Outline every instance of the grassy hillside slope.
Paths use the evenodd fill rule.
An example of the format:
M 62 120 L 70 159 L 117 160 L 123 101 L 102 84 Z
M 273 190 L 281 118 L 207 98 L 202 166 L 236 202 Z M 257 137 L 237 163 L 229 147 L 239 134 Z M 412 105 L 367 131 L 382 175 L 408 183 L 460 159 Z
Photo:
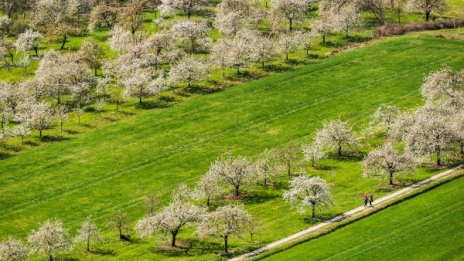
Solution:
M 126 210 L 134 220 L 144 215 L 140 197 L 149 192 L 159 193 L 166 202 L 174 186 L 181 182 L 192 184 L 204 173 L 215 158 L 228 152 L 255 157 L 267 148 L 274 148 L 290 143 L 298 144 L 309 139 L 324 120 L 339 118 L 347 120 L 359 129 L 382 102 L 408 108 L 420 103 L 419 87 L 425 75 L 447 64 L 455 68 L 463 68 L 464 45 L 459 41 L 427 36 L 406 36 L 383 40 L 376 44 L 310 64 L 300 69 L 246 83 L 218 94 L 203 96 L 170 108 L 147 112 L 90 132 L 75 139 L 52 144 L 0 161 L 0 221 L 0 237 L 10 234 L 24 236 L 47 218 L 60 217 L 73 232 L 86 216 L 91 215 L 102 225 L 108 215 L 118 209 Z M 327 160 L 323 163 L 331 167 L 315 172 L 332 183 L 336 206 L 321 217 L 332 216 L 360 204 L 358 195 L 366 191 L 375 191 L 380 195 L 388 192 L 378 189 L 383 180 L 361 178 L 361 166 L 357 160 L 336 161 Z M 308 226 L 305 219 L 281 200 L 281 190 L 269 189 L 244 202 L 255 217 L 263 222 L 263 231 L 256 238 L 261 242 L 270 242 Z M 149 250 L 154 241 L 150 239 L 133 244 L 108 243 L 108 247 L 118 250 L 113 257 L 125 260 L 145 256 L 154 257 L 163 255 Z M 220 248 L 219 244 L 216 248 L 193 250 L 184 256 L 203 255 Z M 423 170 L 407 178 L 418 179 L 431 174 Z M 189 233 L 181 232 L 180 239 Z
M 464 258 L 464 243 L 461 239 L 464 235 L 464 221 L 462 217 L 464 213 L 464 195 L 461 190 L 464 185 L 464 178 L 460 178 L 410 200 L 399 204 L 365 219 L 350 225 L 328 235 L 315 239 L 269 257 L 264 260 L 396 260 L 459 260 Z

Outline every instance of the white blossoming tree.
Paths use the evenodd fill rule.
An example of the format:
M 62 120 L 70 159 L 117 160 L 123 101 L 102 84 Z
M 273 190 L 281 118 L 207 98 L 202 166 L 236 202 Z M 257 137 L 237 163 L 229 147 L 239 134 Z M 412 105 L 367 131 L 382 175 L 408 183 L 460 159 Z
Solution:
M 39 56 L 38 51 L 40 46 L 40 42 L 43 38 L 43 35 L 39 32 L 28 29 L 27 30 L 19 35 L 15 43 L 16 50 L 19 51 L 25 51 L 34 50 L 36 58 L 37 57 Z
M 347 123 L 340 120 L 334 120 L 324 123 L 323 128 L 318 131 L 316 135 L 316 142 L 320 143 L 326 149 L 331 149 L 336 148 L 338 156 L 343 156 L 343 148 L 348 147 L 346 146 L 354 147 L 358 146 L 358 140 L 356 135 L 348 125 Z
M 214 212 L 210 213 L 203 219 L 198 228 L 199 233 L 202 237 L 206 236 L 217 237 L 223 239 L 224 243 L 224 253 L 228 254 L 228 241 L 231 236 L 236 236 L 241 238 L 242 236 L 250 226 L 252 222 L 252 217 L 245 209 L 243 205 L 231 206 L 233 205 L 228 205 L 217 208 Z
M 43 136 L 43 130 L 48 129 L 53 126 L 53 111 L 51 107 L 48 103 L 42 102 L 37 103 L 28 103 L 22 105 L 20 111 L 17 116 L 18 120 L 25 125 L 31 129 L 38 130 L 39 132 L 39 137 L 42 138 Z
M 284 192 L 283 196 L 284 200 L 285 200 L 293 205 L 301 211 L 304 211 L 308 206 L 312 212 L 311 216 L 313 220 L 316 216 L 316 209 L 325 209 L 329 207 L 334 204 L 334 203 L 329 187 L 323 179 L 319 177 L 309 177 L 305 175 L 301 175 L 293 178 L 290 182 L 290 188 Z
M 363 160 L 363 172 L 364 176 L 371 176 L 388 177 L 390 186 L 394 184 L 394 175 L 404 173 L 404 172 L 413 170 L 415 168 L 416 162 L 414 158 L 410 155 L 405 154 L 401 154 L 396 151 L 392 144 L 388 142 L 380 149 L 375 150 L 370 152 Z
M 97 226 L 91 219 L 89 216 L 82 224 L 79 230 L 78 229 L 78 234 L 76 238 L 75 237 L 75 242 L 84 242 L 86 246 L 86 250 L 90 252 L 90 247 L 91 243 L 97 242 L 101 241 L 100 233 L 100 229 Z
M 218 198 L 224 194 L 224 189 L 221 183 L 220 177 L 210 170 L 202 177 L 196 186 L 194 192 L 194 198 L 201 200 L 206 200 L 207 207 L 210 207 L 212 199 Z
M 316 162 L 321 159 L 325 157 L 326 155 L 321 144 L 316 141 L 315 141 L 310 144 L 304 145 L 302 146 L 302 150 L 306 160 L 311 162 L 311 166 L 314 167 L 316 166 Z
M 26 260 L 26 259 L 28 255 L 28 250 L 26 246 L 19 240 L 16 239 L 12 237 L 8 237 L 7 241 L 1 242 L 0 243 L 0 260 L 11 261 L 19 261 Z
M 190 53 L 194 53 L 198 50 L 208 48 L 211 43 L 211 39 L 208 36 L 209 29 L 207 25 L 204 21 L 193 21 L 187 20 L 185 21 L 180 21 L 176 23 L 172 26 L 171 31 L 174 37 L 178 39 L 178 40 Z
M 53 261 L 54 255 L 68 251 L 72 248 L 72 241 L 67 231 L 60 220 L 46 220 L 43 224 L 39 229 L 30 233 L 27 239 L 32 252 L 34 253 L 43 254 L 48 256 L 50 261 Z
M 246 158 L 241 156 L 235 158 L 231 157 L 225 158 L 220 158 L 215 161 L 211 167 L 210 171 L 221 178 L 222 182 L 233 187 L 234 189 L 234 194 L 236 197 L 240 196 L 240 188 L 245 184 L 249 183 L 254 170 L 252 163 Z
M 191 86 L 192 82 L 197 82 L 205 80 L 209 74 L 208 64 L 203 61 L 196 59 L 192 57 L 187 57 L 174 64 L 169 73 L 169 82 L 172 84 L 177 84 L 182 82 L 186 82 L 189 89 Z
M 136 232 L 143 238 L 151 235 L 157 232 L 161 232 L 171 235 L 171 246 L 176 248 L 176 240 L 178 234 L 182 228 L 197 221 L 202 217 L 203 213 L 202 209 L 189 203 L 185 196 L 185 188 L 180 187 L 173 195 L 173 199 L 169 205 L 159 212 L 153 215 L 145 217 L 138 221 L 135 227 Z
M 162 14 L 167 15 L 172 13 L 176 11 L 181 11 L 187 14 L 189 20 L 191 16 L 194 11 L 208 4 L 208 0 L 161 0 L 161 4 L 160 9 Z

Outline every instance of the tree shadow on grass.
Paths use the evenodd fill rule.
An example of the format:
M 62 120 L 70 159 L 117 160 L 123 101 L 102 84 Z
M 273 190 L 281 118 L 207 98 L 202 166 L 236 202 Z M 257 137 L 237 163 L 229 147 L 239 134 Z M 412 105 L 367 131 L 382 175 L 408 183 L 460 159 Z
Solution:
M 0 152 L 0 160 L 2 160 L 12 157 L 12 154 L 10 153 L 4 152 Z
M 222 88 L 211 88 L 203 86 L 193 86 L 193 85 L 190 87 L 185 89 L 189 92 L 193 94 L 210 94 L 222 91 Z
M 183 257 L 198 256 L 222 251 L 222 245 L 218 243 L 214 242 L 208 242 L 197 239 L 190 239 L 186 240 L 182 239 L 178 239 L 176 243 L 177 247 L 173 247 L 169 245 L 154 246 L 149 249 L 152 253 L 161 254 L 171 257 Z
M 116 254 L 115 250 L 111 249 L 97 248 L 92 250 L 89 252 L 96 255 L 107 256 L 115 256 Z
M 39 142 L 28 140 L 29 141 L 24 141 L 24 144 L 35 147 L 35 146 L 39 146 L 40 144 Z
M 326 221 L 336 216 L 341 214 L 342 213 L 337 214 L 321 213 L 316 213 L 316 217 L 314 218 L 313 218 L 309 215 L 303 218 L 303 219 L 306 224 L 315 225 L 321 222 Z
M 264 190 L 258 190 L 260 191 L 256 191 L 250 192 L 242 199 L 245 204 L 257 204 L 265 202 L 273 199 L 280 198 L 280 196 L 275 193 L 270 192 L 272 191 Z
M 70 137 L 58 136 L 45 135 L 41 138 L 39 139 L 43 142 L 59 142 L 68 140 L 72 139 Z
M 79 131 L 75 130 L 64 130 L 64 132 L 65 132 L 72 135 L 79 134 Z
M 143 101 L 143 102 L 136 105 L 136 108 L 141 109 L 147 110 L 159 108 L 165 108 L 170 106 L 171 105 L 167 102 L 166 102 L 159 100 L 153 100 L 149 101 Z

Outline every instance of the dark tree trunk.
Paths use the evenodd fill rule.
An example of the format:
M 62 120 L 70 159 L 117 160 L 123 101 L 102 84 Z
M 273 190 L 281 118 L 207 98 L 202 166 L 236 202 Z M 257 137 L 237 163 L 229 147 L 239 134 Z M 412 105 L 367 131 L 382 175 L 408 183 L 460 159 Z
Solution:
M 266 67 L 265 66 L 265 65 L 264 61 L 261 62 L 262 68 Z
M 42 130 L 40 127 L 39 132 L 39 138 L 41 139 L 43 135 L 42 134 Z
M 326 42 L 326 36 L 324 35 L 322 35 L 323 44 L 327 43 Z
M 178 231 L 173 231 L 172 233 L 171 231 L 172 237 L 171 246 L 174 247 L 176 247 L 176 238 Z
M 429 21 L 430 18 L 430 14 L 431 12 L 427 10 L 426 12 L 425 10 L 425 20 L 428 21 Z
M 209 209 L 210 205 L 210 197 L 207 197 L 207 206 Z
M 291 162 L 289 161 L 287 161 L 287 175 L 290 176 L 291 176 Z
M 67 41 L 67 35 L 64 35 L 61 47 L 61 50 L 63 50 Z
M 338 155 L 338 156 L 342 156 L 342 147 L 340 144 L 338 147 L 338 153 L 337 151 Z
M 237 196 L 238 197 L 240 193 L 239 192 L 239 186 L 240 188 L 239 184 L 238 187 L 236 184 L 235 189 L 235 196 Z
M 227 234 L 224 238 L 224 251 L 227 255 L 228 251 L 228 236 Z
M 35 55 L 37 58 L 38 56 L 38 47 L 34 47 Z
M 49 257 L 49 261 L 53 261 L 53 257 L 50 253 Z
M 139 100 L 139 104 L 142 104 L 142 97 L 140 95 Z
M 436 158 L 437 156 L 436 164 L 439 166 L 441 166 L 441 147 L 438 145 L 437 144 L 435 149 L 436 151 Z
M 293 29 L 293 19 L 289 19 L 289 31 L 291 32 Z
M 315 217 L 315 206 L 314 206 L 310 209 L 312 209 L 312 219 L 316 218 Z
M 392 185 L 393 185 L 393 172 L 389 172 L 389 184 Z

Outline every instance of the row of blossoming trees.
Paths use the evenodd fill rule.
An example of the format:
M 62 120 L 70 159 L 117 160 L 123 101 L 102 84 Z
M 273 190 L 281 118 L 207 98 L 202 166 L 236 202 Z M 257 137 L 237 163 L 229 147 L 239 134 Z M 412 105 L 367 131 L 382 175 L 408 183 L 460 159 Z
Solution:
M 321 0 L 318 4 L 318 16 L 312 23 L 311 31 L 303 28 L 313 4 L 310 0 L 274 0 L 264 6 L 257 1 L 225 0 L 215 7 L 214 17 L 191 18 L 192 14 L 207 10 L 211 3 L 205 0 L 122 1 L 110 0 L 53 0 L 21 1 L 13 0 L 0 6 L 6 15 L 0 18 L 0 60 L 7 69 L 15 65 L 27 68 L 32 60 L 40 60 L 39 66 L 33 79 L 15 83 L 0 83 L 1 134 L 2 142 L 13 136 L 24 138 L 37 129 L 41 138 L 43 130 L 53 127 L 57 122 L 62 128 L 64 122 L 68 120 L 68 113 L 72 108 L 80 121 L 84 106 L 94 102 L 96 110 L 103 111 L 106 102 L 112 102 L 118 107 L 128 98 L 136 98 L 142 103 L 143 99 L 157 96 L 163 90 L 184 85 L 188 89 L 195 83 L 207 81 L 212 69 L 222 69 L 223 75 L 228 68 L 239 72 L 257 62 L 263 67 L 281 54 L 289 60 L 289 54 L 299 49 L 311 50 L 316 37 L 322 37 L 323 42 L 330 33 L 343 31 L 346 35 L 361 26 L 361 12 L 370 11 L 382 21 L 386 6 L 385 1 L 360 0 L 354 1 L 339 1 Z M 62 50 L 71 36 L 82 33 L 82 23 L 86 23 L 89 30 L 110 29 L 109 46 L 118 53 L 117 58 L 104 60 L 106 54 L 98 43 L 90 39 L 83 42 L 79 51 L 66 55 L 53 51 L 40 55 L 41 43 L 46 39 L 54 39 L 60 42 Z M 144 29 L 145 12 L 147 8 L 158 10 L 163 15 L 155 20 L 156 33 L 149 35 Z M 176 14 L 186 14 L 188 19 L 165 19 Z M 214 41 L 210 36 L 213 28 L 219 32 L 219 39 Z M 441 10 L 443 3 L 428 7 L 423 10 Z M 420 0 L 410 0 L 411 5 L 421 9 Z M 105 74 L 98 78 L 92 76 L 92 70 L 96 75 L 101 68 Z M 21 53 L 20 60 L 15 63 L 16 53 Z M 15 40 L 8 36 L 17 35 Z M 27 16 L 27 22 L 20 19 Z M 124 88 L 122 95 L 119 86 Z M 53 97 L 57 102 L 50 102 Z
M 155 195 L 148 195 L 143 198 L 148 213 L 136 222 L 135 230 L 140 237 L 144 238 L 159 232 L 169 235 L 172 248 L 177 246 L 177 234 L 186 226 L 196 226 L 196 236 L 203 238 L 210 237 L 223 239 L 225 253 L 229 252 L 228 241 L 232 235 L 241 238 L 247 232 L 251 237 L 260 230 L 259 222 L 253 219 L 241 204 L 223 204 L 231 199 L 240 200 L 245 197 L 254 196 L 243 192 L 243 186 L 258 185 L 267 187 L 268 183 L 286 176 L 290 178 L 288 189 L 283 192 L 283 199 L 302 211 L 311 210 L 311 217 L 315 218 L 317 211 L 325 209 L 334 204 L 329 185 L 321 177 L 302 174 L 294 175 L 293 166 L 297 158 L 297 150 L 287 149 L 274 154 L 266 150 L 259 159 L 253 161 L 243 156 L 218 158 L 192 190 L 184 184 L 180 184 L 173 194 L 170 203 L 165 207 L 159 210 L 159 198 Z M 380 135 L 385 142 L 380 148 L 370 151 L 362 162 L 364 174 L 386 178 L 390 185 L 395 185 L 394 176 L 414 169 L 417 165 L 429 162 L 433 159 L 438 167 L 444 164 L 444 157 L 450 162 L 461 161 L 464 154 L 464 71 L 456 72 L 447 67 L 429 75 L 422 86 L 421 91 L 426 103 L 412 112 L 402 112 L 396 107 L 389 105 L 382 105 L 374 114 L 364 136 Z M 27 247 L 18 240 L 11 238 L 0 244 L 0 257 L 7 260 L 23 260 L 31 253 L 39 253 L 47 255 L 51 260 L 55 254 L 70 251 L 74 242 L 84 242 L 87 250 L 91 250 L 91 243 L 101 241 L 100 230 L 88 217 L 79 229 L 76 237 L 72 239 L 60 220 L 48 220 L 38 229 L 29 233 Z M 321 158 L 331 155 L 336 157 L 349 156 L 361 143 L 357 135 L 345 121 L 334 120 L 326 123 L 316 134 L 313 142 L 301 146 L 306 159 L 314 168 Z M 109 220 L 109 225 L 118 230 L 119 238 L 123 240 L 130 240 L 130 235 L 123 233 L 129 223 L 127 214 L 119 210 Z

